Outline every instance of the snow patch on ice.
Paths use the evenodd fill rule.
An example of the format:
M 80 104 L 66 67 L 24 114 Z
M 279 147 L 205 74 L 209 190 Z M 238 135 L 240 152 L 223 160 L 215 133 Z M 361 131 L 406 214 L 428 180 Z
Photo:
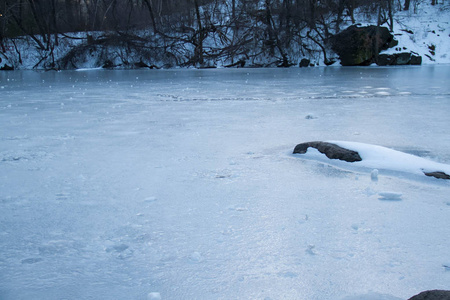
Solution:
M 380 96 L 388 96 L 392 95 L 388 92 L 384 91 L 379 91 L 381 92 L 376 92 L 375 95 Z
M 158 292 L 150 292 L 149 294 L 148 292 L 147 299 L 148 300 L 161 300 L 162 298 L 160 293 Z

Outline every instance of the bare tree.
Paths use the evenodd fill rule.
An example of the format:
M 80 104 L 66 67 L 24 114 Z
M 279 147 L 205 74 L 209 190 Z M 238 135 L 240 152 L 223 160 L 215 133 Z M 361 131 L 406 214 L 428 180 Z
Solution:
M 410 6 L 410 0 L 405 0 L 404 3 L 403 10 L 408 11 Z

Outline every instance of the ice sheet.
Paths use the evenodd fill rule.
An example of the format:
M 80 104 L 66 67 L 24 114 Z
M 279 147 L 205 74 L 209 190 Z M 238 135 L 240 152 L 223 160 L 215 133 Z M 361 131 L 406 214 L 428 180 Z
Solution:
M 416 180 L 380 172 L 374 181 L 370 173 L 344 169 L 290 155 L 296 143 L 315 140 L 338 140 L 380 145 L 405 152 L 420 154 L 433 161 L 450 164 L 448 125 L 450 121 L 449 67 L 412 68 L 316 68 L 311 69 L 124 71 L 58 72 L 0 72 L 0 299 L 147 299 L 151 296 L 164 299 L 339 299 L 361 295 L 382 295 L 387 299 L 405 299 L 425 289 L 448 289 L 449 236 L 450 188 L 446 181 L 430 178 Z M 381 201 L 379 192 L 401 193 L 399 201 Z

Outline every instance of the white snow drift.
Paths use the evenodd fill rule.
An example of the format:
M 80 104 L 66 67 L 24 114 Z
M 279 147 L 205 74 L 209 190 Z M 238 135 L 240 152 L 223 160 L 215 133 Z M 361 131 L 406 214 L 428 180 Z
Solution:
M 423 176 L 425 176 L 424 172 L 443 172 L 450 175 L 450 165 L 439 163 L 420 157 L 399 151 L 376 145 L 372 145 L 363 143 L 344 141 L 326 141 L 335 144 L 343 148 L 358 152 L 362 159 L 362 161 L 353 162 L 351 163 L 328 159 L 327 157 L 316 149 L 309 147 L 306 154 L 301 154 L 302 157 L 309 158 L 317 158 L 332 164 L 350 169 L 372 171 L 371 176 L 375 179 L 378 175 L 378 171 L 389 172 L 397 172 Z

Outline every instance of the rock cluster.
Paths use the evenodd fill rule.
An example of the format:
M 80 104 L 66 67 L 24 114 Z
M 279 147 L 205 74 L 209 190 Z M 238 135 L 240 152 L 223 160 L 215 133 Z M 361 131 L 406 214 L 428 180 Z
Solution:
M 393 65 L 421 65 L 422 63 L 422 58 L 421 56 L 406 52 L 401 52 L 403 53 L 387 54 L 379 54 L 377 58 L 376 59 L 376 64 L 380 66 Z

